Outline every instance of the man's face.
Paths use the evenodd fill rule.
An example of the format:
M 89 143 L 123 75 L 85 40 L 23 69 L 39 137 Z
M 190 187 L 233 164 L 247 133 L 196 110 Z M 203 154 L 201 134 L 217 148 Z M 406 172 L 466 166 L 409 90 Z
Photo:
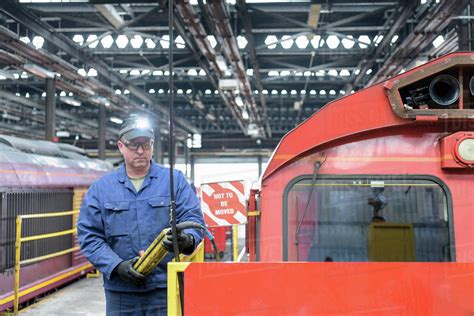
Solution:
M 120 151 L 124 158 L 126 166 L 133 169 L 148 169 L 150 164 L 151 159 L 153 154 L 153 140 L 146 137 L 138 137 L 128 142 L 123 139 L 119 140 L 117 143 Z

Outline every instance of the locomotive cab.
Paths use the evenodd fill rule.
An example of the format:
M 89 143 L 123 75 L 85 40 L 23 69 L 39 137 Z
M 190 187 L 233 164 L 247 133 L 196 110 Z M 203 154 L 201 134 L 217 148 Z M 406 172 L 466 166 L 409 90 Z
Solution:
M 272 155 L 261 181 L 259 216 L 248 220 L 251 225 L 249 252 L 251 257 L 261 261 L 366 262 L 470 262 L 469 255 L 474 249 L 474 237 L 470 231 L 474 218 L 470 210 L 474 202 L 472 195 L 468 194 L 470 182 L 473 178 L 474 146 L 474 53 L 454 53 L 446 56 L 328 104 L 285 136 Z

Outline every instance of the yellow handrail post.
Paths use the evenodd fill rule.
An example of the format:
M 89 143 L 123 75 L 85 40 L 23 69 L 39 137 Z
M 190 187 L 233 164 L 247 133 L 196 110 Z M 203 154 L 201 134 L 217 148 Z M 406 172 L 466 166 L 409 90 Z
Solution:
M 14 314 L 16 315 L 18 314 L 19 306 L 19 298 L 20 276 L 20 268 L 21 246 L 21 236 L 22 218 L 21 216 L 17 216 L 16 221 L 16 230 L 15 253 L 15 262 L 14 289 Z
M 184 272 L 187 267 L 191 262 L 169 262 L 167 268 L 168 273 L 167 286 L 167 304 L 168 316 L 178 316 L 183 315 L 179 312 L 181 309 L 179 295 L 179 287 L 178 282 L 177 273 Z
M 238 261 L 238 255 L 239 257 L 238 248 L 238 225 L 233 225 L 233 261 L 236 262 Z

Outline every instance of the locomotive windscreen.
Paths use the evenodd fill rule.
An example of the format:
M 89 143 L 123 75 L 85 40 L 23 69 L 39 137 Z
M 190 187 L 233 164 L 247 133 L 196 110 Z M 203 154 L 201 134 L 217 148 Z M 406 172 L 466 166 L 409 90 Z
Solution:
M 448 202 L 445 191 L 436 181 L 417 179 L 391 179 L 358 177 L 354 178 L 333 179 L 327 178 L 318 179 L 314 184 L 315 187 L 311 193 L 311 179 L 304 179 L 294 184 L 286 196 L 287 239 L 288 260 L 307 261 L 343 261 L 347 262 L 362 261 L 406 261 L 439 262 L 452 260 L 450 241 Z M 310 198 L 308 211 L 303 211 Z

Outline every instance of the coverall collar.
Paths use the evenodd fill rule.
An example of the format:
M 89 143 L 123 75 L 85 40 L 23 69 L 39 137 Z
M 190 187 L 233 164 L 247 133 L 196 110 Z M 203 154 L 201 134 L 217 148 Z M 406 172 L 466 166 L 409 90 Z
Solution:
M 152 160 L 151 159 L 150 168 L 150 169 L 148 173 L 145 177 L 148 177 L 152 178 L 154 177 L 158 177 L 158 175 L 160 167 Z M 121 163 L 123 164 L 121 165 L 118 173 L 118 181 L 122 183 L 125 183 L 128 179 L 128 177 L 126 171 L 125 163 Z

